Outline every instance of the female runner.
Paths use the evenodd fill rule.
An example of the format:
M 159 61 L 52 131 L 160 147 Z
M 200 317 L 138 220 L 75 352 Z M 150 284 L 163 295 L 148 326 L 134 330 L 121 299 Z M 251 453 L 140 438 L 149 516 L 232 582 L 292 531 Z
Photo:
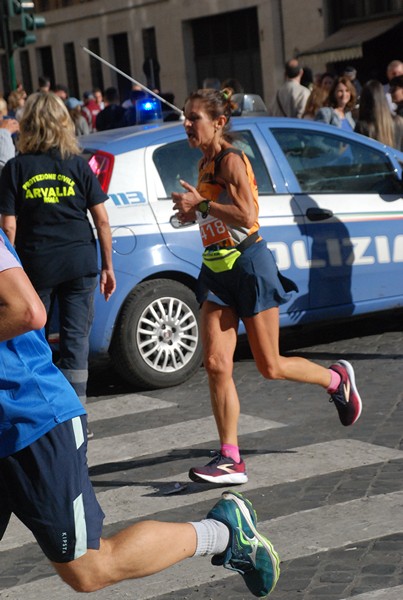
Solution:
M 320 385 L 328 392 L 337 409 L 342 425 L 352 425 L 360 416 L 362 405 L 356 386 L 353 368 L 347 361 L 339 360 L 328 369 L 302 358 L 281 356 L 279 352 L 279 305 L 286 303 L 295 284 L 278 273 L 274 259 L 265 242 L 259 235 L 258 212 L 258 192 L 254 175 L 248 158 L 234 146 L 228 129 L 232 110 L 235 106 L 231 100 L 232 90 L 228 88 L 221 91 L 206 89 L 196 91 L 187 98 L 184 109 L 184 125 L 190 146 L 199 148 L 203 155 L 199 165 L 198 183 L 196 188 L 181 180 L 185 192 L 172 194 L 177 217 L 183 223 L 197 220 L 204 246 L 203 261 L 199 279 L 198 298 L 201 304 L 201 330 L 205 368 L 208 375 L 212 408 L 218 430 L 221 446 L 213 459 L 205 466 L 191 468 L 189 474 L 191 480 L 227 484 L 241 484 L 247 481 L 246 466 L 239 453 L 237 429 L 240 412 L 240 404 L 233 377 L 233 357 L 236 345 L 239 319 L 244 322 L 251 350 L 260 373 L 268 379 L 283 379 Z

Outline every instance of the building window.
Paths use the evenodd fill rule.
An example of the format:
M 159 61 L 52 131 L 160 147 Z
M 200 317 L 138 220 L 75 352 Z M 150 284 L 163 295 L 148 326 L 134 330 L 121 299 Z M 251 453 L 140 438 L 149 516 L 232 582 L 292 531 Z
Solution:
M 37 49 L 38 65 L 38 71 L 40 76 L 47 77 L 51 80 L 51 86 L 53 89 L 55 82 L 55 77 L 53 61 L 52 50 L 52 46 L 44 46 Z
M 336 29 L 358 20 L 367 20 L 376 17 L 380 18 L 403 14 L 403 0 L 328 0 L 328 6 L 330 15 Z
M 112 47 L 114 63 L 118 69 L 124 73 L 129 74 L 131 73 L 131 69 L 129 53 L 128 38 L 127 33 L 119 33 L 111 36 Z M 121 102 L 122 102 L 129 98 L 131 89 L 131 85 L 130 81 L 118 73 L 115 81 L 117 82 L 116 86 L 118 90 Z
M 21 50 L 19 54 L 21 70 L 23 87 L 28 93 L 32 93 L 33 89 L 32 80 L 31 68 L 29 54 L 28 50 Z
M 40 12 L 50 10 L 53 8 L 57 8 L 56 3 L 57 5 L 57 0 L 56 2 L 52 2 L 52 0 L 36 0 L 35 6 L 36 8 L 36 12 Z M 55 6 L 51 5 L 55 4 Z
M 2 89 L 6 91 L 6 92 L 11 91 L 11 86 L 9 70 L 9 62 L 8 58 L 6 54 L 1 54 L 0 59 L 1 70 L 2 78 Z
M 66 70 L 67 78 L 67 86 L 69 91 L 69 95 L 79 98 L 79 89 L 77 73 L 76 61 L 74 43 L 64 43 L 64 53 Z
M 191 23 L 192 27 L 198 87 L 202 87 L 205 80 L 210 80 L 207 86 L 212 87 L 218 86 L 225 80 L 229 78 L 237 80 L 245 92 L 261 94 L 263 92 L 260 53 L 260 41 L 258 21 L 256 8 L 252 8 L 196 19 Z
M 102 68 L 102 63 L 94 57 L 90 56 L 90 66 L 91 80 L 93 89 L 98 88 L 104 91 L 104 82 Z M 99 56 L 100 54 L 100 45 L 99 38 L 92 38 L 88 40 L 88 49 Z
M 157 49 L 155 29 L 154 27 L 151 28 L 143 29 L 142 33 L 144 58 L 143 70 L 147 78 L 147 86 L 152 89 L 156 89 L 160 90 L 160 81 L 159 74 L 160 68 L 157 56 Z

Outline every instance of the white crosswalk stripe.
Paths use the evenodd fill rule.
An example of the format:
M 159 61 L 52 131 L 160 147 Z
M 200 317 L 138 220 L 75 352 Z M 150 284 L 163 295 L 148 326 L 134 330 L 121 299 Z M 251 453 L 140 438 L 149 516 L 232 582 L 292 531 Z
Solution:
M 260 523 L 260 529 L 269 536 L 284 562 L 290 560 L 400 532 L 403 501 L 403 492 L 394 492 L 306 510 Z M 287 449 L 283 454 L 265 454 L 249 456 L 247 462 L 249 482 L 240 488 L 242 492 L 294 482 L 305 479 L 403 458 L 401 451 L 351 439 L 343 439 Z M 135 484 L 103 492 L 96 491 L 106 515 L 105 524 L 121 523 L 209 500 L 214 504 L 222 490 L 210 489 L 188 481 L 187 472 L 174 476 L 159 478 L 141 485 Z M 89 445 L 90 465 L 97 465 L 142 457 L 211 441 L 213 445 L 217 435 L 213 419 L 209 417 L 92 441 Z M 238 576 L 222 568 L 211 568 L 210 558 L 199 558 L 179 564 L 165 572 L 135 582 L 128 581 L 91 595 L 97 600 L 121 600 L 136 596 L 136 600 L 146 600 L 187 588 L 208 583 L 214 575 L 215 581 Z M 73 599 L 78 595 L 65 586 L 57 576 L 53 575 L 0 591 L 0 597 L 10 600 Z M 97 410 L 90 408 L 90 420 L 113 418 L 150 410 L 169 408 L 175 404 L 133 394 L 114 401 L 106 400 L 98 402 Z M 16 519 L 12 519 L 0 546 L 0 554 L 33 542 L 33 536 Z M 242 415 L 240 422 L 242 434 L 284 427 L 283 423 Z M 356 596 L 357 600 L 400 600 L 403 589 L 399 587 Z M 186 484 L 189 488 L 180 494 L 163 495 L 172 488 L 176 481 Z M 335 528 L 329 533 L 328 522 L 340 522 L 342 525 L 335 535 Z M 270 511 L 268 506 L 268 513 L 259 517 L 266 519 Z M 195 513 L 194 519 L 205 517 Z
M 354 596 L 354 600 L 401 600 L 403 597 L 403 585 L 394 587 L 391 588 L 378 590 Z
M 173 448 L 185 448 L 195 444 L 202 443 L 210 440 L 214 441 L 217 437 L 217 431 L 213 417 L 207 417 L 198 420 L 161 427 L 152 430 L 140 431 L 119 435 L 119 439 L 114 438 L 103 438 L 99 440 L 93 439 L 88 447 L 88 462 L 90 466 L 131 459 L 137 457 L 169 450 Z M 239 431 L 241 435 L 258 431 L 262 431 L 285 426 L 283 424 L 263 419 L 242 415 Z
M 113 399 L 100 400 L 95 402 L 87 402 L 85 407 L 90 421 L 98 421 L 106 419 L 131 415 L 154 410 L 169 408 L 177 406 L 175 403 L 164 401 L 139 394 L 129 394 Z

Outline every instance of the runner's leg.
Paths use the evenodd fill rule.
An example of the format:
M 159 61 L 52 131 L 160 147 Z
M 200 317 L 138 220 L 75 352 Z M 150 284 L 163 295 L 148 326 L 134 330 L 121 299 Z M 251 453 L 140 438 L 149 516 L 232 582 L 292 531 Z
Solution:
M 331 375 L 329 369 L 301 357 L 282 357 L 279 352 L 279 308 L 271 308 L 251 317 L 243 319 L 247 333 L 249 342 L 258 370 L 267 379 L 281 379 L 316 384 L 320 385 L 326 389 L 330 385 Z
M 160 571 L 184 559 L 194 555 L 196 548 L 196 531 L 190 523 L 167 523 L 152 521 L 144 521 L 131 526 L 108 539 L 101 539 L 100 550 L 88 550 L 86 554 L 75 560 L 67 563 L 52 563 L 61 578 L 77 591 L 90 592 L 118 582 L 122 580 L 143 577 Z
M 237 343 L 238 317 L 232 308 L 220 306 L 210 301 L 203 302 L 201 317 L 202 321 L 202 338 L 204 357 L 204 365 L 208 375 L 211 401 L 213 413 L 216 421 L 221 444 L 238 445 L 237 436 L 237 427 L 240 411 L 240 404 L 233 377 L 233 357 Z

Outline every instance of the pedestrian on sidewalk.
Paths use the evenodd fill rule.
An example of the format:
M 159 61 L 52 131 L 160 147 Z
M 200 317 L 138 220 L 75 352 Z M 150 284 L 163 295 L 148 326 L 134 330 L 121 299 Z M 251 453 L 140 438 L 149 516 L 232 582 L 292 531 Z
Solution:
M 334 81 L 329 93 L 325 106 L 321 107 L 316 113 L 314 120 L 320 122 L 326 123 L 350 132 L 354 130 L 355 122 L 352 112 L 356 105 L 356 91 L 354 86 L 348 77 L 338 77 Z
M 356 132 L 376 140 L 382 143 L 401 150 L 403 146 L 403 119 L 397 115 L 392 115 L 389 108 L 382 84 L 376 80 L 370 80 L 364 84 L 362 89 L 359 107 L 358 119 L 355 128 Z
M 285 81 L 277 91 L 274 101 L 270 109 L 270 115 L 279 117 L 302 118 L 305 110 L 306 104 L 310 94 L 310 89 L 301 83 L 304 71 L 300 66 L 296 58 L 288 60 L 285 66 Z
M 7 162 L 9 160 L 15 156 L 15 146 L 13 140 L 13 135 L 19 131 L 19 122 L 15 119 L 4 119 L 0 117 L 0 175 L 2 171 L 4 166 Z
M 21 266 L 16 254 L 4 233 L 0 229 L 0 415 L 0 535 L 2 539 L 12 512 L 31 530 L 42 550 L 62 579 L 78 592 L 92 592 L 126 579 L 148 576 L 192 556 L 212 555 L 212 563 L 240 572 L 251 594 L 262 598 L 274 590 L 279 574 L 279 559 L 269 540 L 257 531 L 256 515 L 251 503 L 236 492 L 225 492 L 203 521 L 183 523 L 148 521 L 138 522 L 107 539 L 102 537 L 103 513 L 90 482 L 87 463 L 87 442 L 85 410 L 73 389 L 52 362 L 51 352 L 41 329 L 46 321 L 46 310 Z
M 231 100 L 232 90 L 228 88 L 221 91 L 203 89 L 190 94 L 184 105 L 184 125 L 190 147 L 200 149 L 202 153 L 197 188 L 181 180 L 185 192 L 172 194 L 179 221 L 183 223 L 197 220 L 204 248 L 198 286 L 198 299 L 201 304 L 201 321 L 204 361 L 208 376 L 212 408 L 218 430 L 221 446 L 214 459 L 205 466 L 190 468 L 189 477 L 195 481 L 223 484 L 240 484 L 248 481 L 245 464 L 240 455 L 237 434 L 240 404 L 233 377 L 233 357 L 236 345 L 239 319 L 243 320 L 252 352 L 260 373 L 268 379 L 282 379 L 320 385 L 328 392 L 337 409 L 343 425 L 353 425 L 361 414 L 361 400 L 356 387 L 353 367 L 345 360 L 338 361 L 328 369 L 302 358 L 281 356 L 279 352 L 279 306 L 289 300 L 291 291 L 296 289 L 295 284 L 279 273 L 272 254 L 259 234 L 258 211 L 258 191 L 251 165 L 245 153 L 234 147 L 229 128 L 231 113 L 235 106 Z

